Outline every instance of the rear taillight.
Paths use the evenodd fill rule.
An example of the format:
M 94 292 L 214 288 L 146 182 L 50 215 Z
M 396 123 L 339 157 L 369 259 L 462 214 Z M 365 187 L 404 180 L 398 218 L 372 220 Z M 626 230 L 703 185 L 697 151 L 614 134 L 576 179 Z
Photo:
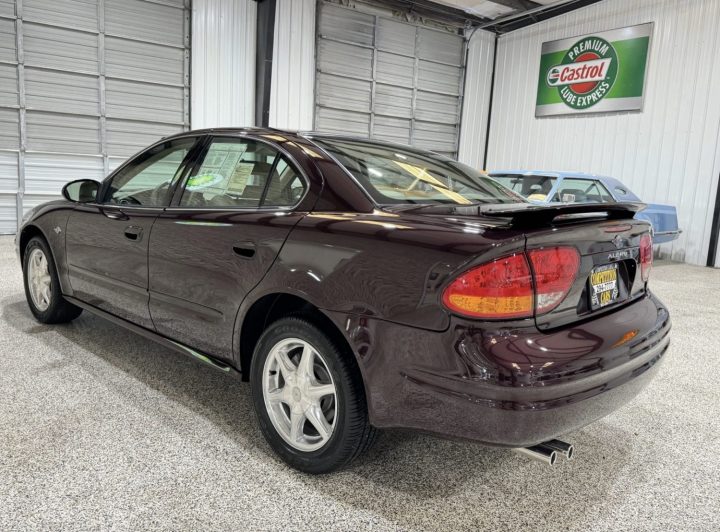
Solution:
M 576 249 L 571 247 L 556 247 L 552 248 L 532 250 L 526 253 L 518 253 L 497 259 L 469 270 L 454 280 L 443 292 L 443 303 L 450 310 L 466 316 L 491 319 L 527 318 L 533 316 L 534 310 L 539 314 L 548 312 L 556 307 L 567 295 L 578 273 L 580 258 Z M 536 289 L 533 294 L 533 283 Z
M 536 312 L 540 314 L 548 312 L 557 307 L 566 296 L 575 280 L 579 269 L 580 259 L 578 251 L 570 246 L 553 248 L 532 250 L 528 252 L 534 274 L 536 294 Z
M 653 260 L 653 249 L 652 238 L 650 234 L 645 234 L 641 237 L 639 250 L 640 256 L 641 277 L 644 282 L 648 282 Z
M 467 316 L 482 318 L 516 318 L 532 316 L 533 296 L 531 274 L 525 253 L 519 253 L 498 259 L 469 270 L 454 280 L 443 292 L 443 302 L 448 309 Z

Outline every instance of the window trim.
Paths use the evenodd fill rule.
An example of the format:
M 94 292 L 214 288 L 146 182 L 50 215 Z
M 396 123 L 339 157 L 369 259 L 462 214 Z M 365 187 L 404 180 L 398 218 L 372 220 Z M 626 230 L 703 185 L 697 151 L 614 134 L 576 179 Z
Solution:
M 194 158 L 194 154 L 200 145 L 204 135 L 191 132 L 185 132 L 185 133 L 163 138 L 147 147 L 140 150 L 128 158 L 102 181 L 97 197 L 103 199 L 91 204 L 100 207 L 120 207 L 124 209 L 165 209 L 171 204 L 177 187 L 177 182 L 172 185 L 168 195 L 168 199 L 164 205 L 154 206 L 130 205 L 121 205 L 107 202 L 106 198 L 112 182 L 118 174 L 124 170 L 139 157 L 162 143 L 189 138 L 195 140 L 193 144 L 178 168 L 182 168 L 181 177 L 178 182 L 182 179 L 186 170 Z
M 197 153 L 193 158 L 192 164 L 188 165 L 189 170 L 182 174 L 174 190 L 169 204 L 164 211 L 173 212 L 189 211 L 194 212 L 226 212 L 230 211 L 245 212 L 261 212 L 294 211 L 305 199 L 310 191 L 310 181 L 293 156 L 276 144 L 252 135 L 240 133 L 236 134 L 223 132 L 211 133 L 206 135 Z M 194 172 L 198 171 L 213 141 L 219 138 L 237 139 L 239 141 L 248 140 L 266 145 L 273 149 L 280 155 L 284 156 L 304 185 L 304 192 L 297 202 L 291 206 L 269 206 L 241 207 L 237 206 L 217 207 L 199 207 L 181 206 L 180 202 L 188 179 Z M 277 156 L 270 171 L 276 166 Z M 261 202 L 264 197 L 265 190 L 262 191 Z M 268 179 L 266 186 L 270 183 Z

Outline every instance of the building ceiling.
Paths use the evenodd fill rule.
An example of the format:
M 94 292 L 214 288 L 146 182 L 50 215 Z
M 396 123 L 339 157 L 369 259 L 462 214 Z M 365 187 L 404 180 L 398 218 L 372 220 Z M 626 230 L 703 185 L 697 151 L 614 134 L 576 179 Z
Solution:
M 555 3 L 562 3 L 557 0 L 434 0 L 438 3 L 464 11 L 468 14 L 493 20 Z

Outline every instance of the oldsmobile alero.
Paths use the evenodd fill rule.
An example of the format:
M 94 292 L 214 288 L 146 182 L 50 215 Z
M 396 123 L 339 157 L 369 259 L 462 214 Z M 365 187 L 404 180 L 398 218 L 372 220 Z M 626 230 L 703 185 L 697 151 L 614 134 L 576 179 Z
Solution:
M 642 205 L 633 203 L 534 205 L 485 175 L 448 158 L 406 146 L 325 134 L 300 134 L 268 129 L 218 129 L 188 132 L 163 139 L 131 158 L 101 183 L 85 179 L 66 184 L 63 199 L 38 206 L 27 215 L 17 239 L 30 311 L 42 324 L 69 322 L 87 310 L 249 382 L 259 425 L 271 447 L 290 465 L 311 473 L 329 472 L 347 464 L 370 445 L 378 428 L 399 427 L 513 448 L 549 462 L 573 448 L 556 438 L 604 416 L 629 401 L 653 376 L 669 344 L 669 312 L 647 287 L 653 259 L 649 223 L 632 218 Z

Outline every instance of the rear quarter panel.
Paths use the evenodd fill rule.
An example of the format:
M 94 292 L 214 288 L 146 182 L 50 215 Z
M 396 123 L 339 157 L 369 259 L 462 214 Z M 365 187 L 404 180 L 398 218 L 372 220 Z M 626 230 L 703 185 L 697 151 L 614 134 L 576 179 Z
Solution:
M 303 218 L 293 230 L 268 274 L 248 299 L 246 306 L 268 293 L 287 292 L 300 296 L 322 309 L 352 315 L 361 315 L 432 330 L 445 330 L 449 324 L 449 315 L 440 304 L 440 294 L 448 279 L 470 264 L 523 250 L 526 241 L 522 233 L 492 222 L 483 223 L 479 220 L 389 213 L 376 211 L 368 214 L 327 212 L 315 212 Z

